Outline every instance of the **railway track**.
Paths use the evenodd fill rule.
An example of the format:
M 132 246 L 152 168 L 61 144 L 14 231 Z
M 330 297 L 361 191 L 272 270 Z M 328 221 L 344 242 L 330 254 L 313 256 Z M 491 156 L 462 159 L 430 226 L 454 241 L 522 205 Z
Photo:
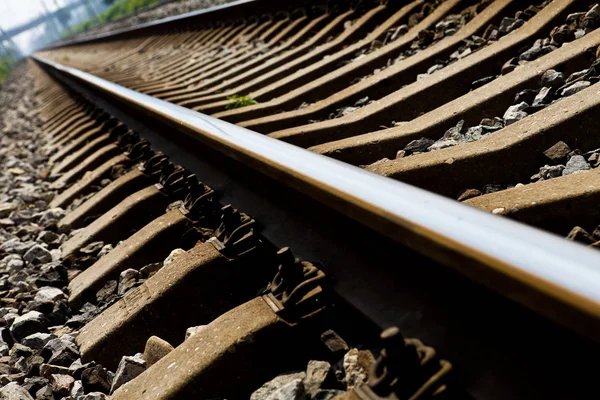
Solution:
M 0 159 L 12 180 L 0 206 L 4 279 L 1 338 L 4 344 L 0 393 L 18 398 L 132 399 L 201 398 L 301 399 L 454 398 L 581 398 L 595 391 L 595 374 L 588 361 L 599 353 L 599 245 L 596 170 L 600 155 L 595 126 L 600 7 L 592 1 L 560 0 L 547 1 L 473 0 L 361 2 L 293 2 L 283 5 L 257 0 L 242 2 L 61 45 L 36 53 L 9 83 L 2 137 L 9 150 Z

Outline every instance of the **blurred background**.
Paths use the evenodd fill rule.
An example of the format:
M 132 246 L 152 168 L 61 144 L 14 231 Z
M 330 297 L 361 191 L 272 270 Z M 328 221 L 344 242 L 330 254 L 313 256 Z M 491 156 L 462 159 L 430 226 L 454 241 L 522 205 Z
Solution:
M 135 13 L 140 10 L 169 0 L 0 0 L 0 83 L 19 59 L 51 43 L 85 31 L 102 24 L 112 22 Z

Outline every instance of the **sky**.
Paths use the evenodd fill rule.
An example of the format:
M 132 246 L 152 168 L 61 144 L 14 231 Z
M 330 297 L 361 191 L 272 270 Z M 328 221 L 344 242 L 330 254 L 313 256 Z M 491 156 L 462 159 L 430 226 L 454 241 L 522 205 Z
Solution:
M 6 30 L 22 24 L 39 16 L 45 12 L 45 7 L 50 12 L 54 11 L 58 8 L 72 3 L 75 0 L 0 0 L 0 28 Z M 31 31 L 25 32 L 14 39 L 18 47 L 20 47 L 23 52 L 28 53 L 38 37 L 43 34 L 43 27 Z M 94 0 L 95 4 L 99 0 Z

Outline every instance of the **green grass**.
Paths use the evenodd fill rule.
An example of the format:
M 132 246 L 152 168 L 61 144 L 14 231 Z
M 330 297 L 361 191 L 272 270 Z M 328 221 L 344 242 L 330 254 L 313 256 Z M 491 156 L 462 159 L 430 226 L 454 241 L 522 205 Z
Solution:
M 138 10 L 158 3 L 161 0 L 121 0 L 110 6 L 107 10 L 100 14 L 97 18 L 93 18 L 76 25 L 71 28 L 72 33 L 74 34 L 86 31 L 100 24 L 108 23 L 130 15 L 134 13 Z M 67 36 L 66 32 L 62 35 Z
M 259 103 L 251 97 L 250 96 L 246 96 L 232 95 L 233 96 L 228 96 L 227 99 L 231 102 L 225 107 L 227 111 L 228 110 L 244 107 L 251 105 L 254 105 Z
M 13 68 L 16 62 L 15 58 L 8 56 L 1 56 L 0 59 L 0 85 L 4 80 L 8 75 L 9 75 Z

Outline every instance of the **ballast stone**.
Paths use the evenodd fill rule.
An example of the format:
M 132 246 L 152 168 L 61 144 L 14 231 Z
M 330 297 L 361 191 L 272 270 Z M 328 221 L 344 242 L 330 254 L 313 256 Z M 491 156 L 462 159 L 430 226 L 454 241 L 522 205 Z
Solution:
M 0 389 L 0 400 L 34 400 L 32 396 L 28 393 L 26 389 L 25 389 L 15 382 L 11 382 L 6 385 Z
M 52 254 L 45 248 L 38 244 L 37 244 L 32 247 L 24 254 L 23 258 L 26 262 L 34 264 L 43 264 L 48 263 L 52 261 Z
M 512 106 L 508 108 L 503 117 L 505 121 L 506 126 L 510 125 L 528 116 L 527 112 L 522 111 L 530 106 L 526 102 L 522 102 Z
M 110 392 L 111 394 L 121 386 L 126 383 L 130 381 L 145 371 L 146 367 L 146 361 L 142 358 L 142 354 L 139 353 L 134 356 L 124 356 L 121 360 L 117 368 L 113 381 Z
M 10 331 L 15 340 L 19 342 L 24 338 L 32 334 L 45 331 L 48 322 L 44 315 L 37 311 L 30 311 L 25 314 L 16 318 L 11 326 Z
M 564 170 L 562 172 L 562 176 L 570 175 L 575 173 L 579 173 L 590 169 L 590 166 L 583 156 L 577 155 L 572 157 L 567 163 Z

